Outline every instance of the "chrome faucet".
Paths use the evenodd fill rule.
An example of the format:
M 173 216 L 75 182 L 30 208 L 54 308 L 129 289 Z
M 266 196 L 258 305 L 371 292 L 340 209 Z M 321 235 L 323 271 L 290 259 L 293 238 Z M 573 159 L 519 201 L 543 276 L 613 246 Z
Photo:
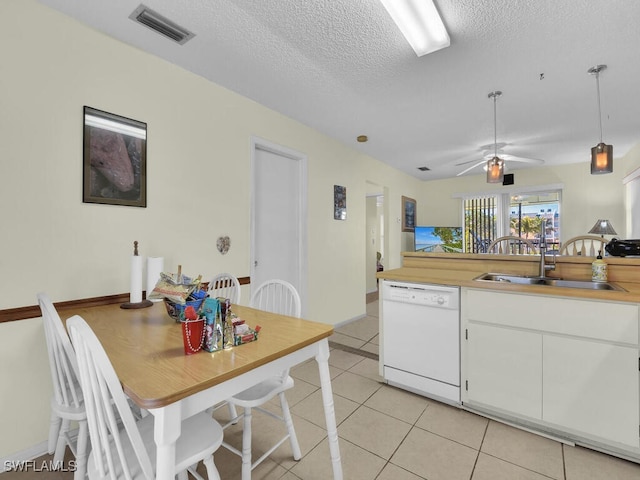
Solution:
M 555 252 L 553 255 L 553 264 L 546 264 L 545 254 L 547 249 L 546 238 L 546 222 L 543 218 L 541 224 L 539 248 L 540 250 L 540 263 L 539 276 L 543 278 L 546 276 L 546 272 L 551 270 L 555 270 L 556 266 L 556 261 Z

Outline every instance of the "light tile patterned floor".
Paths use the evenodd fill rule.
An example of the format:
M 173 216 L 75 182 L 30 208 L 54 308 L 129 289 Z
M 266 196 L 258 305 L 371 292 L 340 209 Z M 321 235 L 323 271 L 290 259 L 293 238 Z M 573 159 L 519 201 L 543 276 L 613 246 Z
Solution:
M 579 447 L 572 447 L 385 385 L 379 376 L 377 362 L 370 358 L 336 348 L 331 351 L 330 363 L 341 454 L 345 480 L 634 480 L 640 479 L 640 465 Z M 303 456 L 298 463 L 292 459 L 290 446 L 286 442 L 253 472 L 252 480 L 330 480 L 332 475 L 316 364 L 312 361 L 298 366 L 291 370 L 296 386 L 287 394 Z M 253 418 L 254 459 L 266 451 L 268 443 L 283 431 L 283 426 L 269 417 L 256 413 Z M 347 325 L 337 332 L 372 348 L 377 334 L 372 327 L 377 314 L 371 306 L 369 316 L 358 321 L 363 325 Z M 221 448 L 215 455 L 215 461 L 223 480 L 240 480 L 240 458 Z M 0 480 L 71 479 L 71 474 L 36 474 L 32 473 L 6 473 L 0 476 Z M 238 426 L 227 430 L 227 440 L 238 447 L 241 440 L 241 430 Z M 215 415 L 225 417 L 227 410 L 222 409 Z M 268 407 L 276 409 L 277 403 L 273 402 Z

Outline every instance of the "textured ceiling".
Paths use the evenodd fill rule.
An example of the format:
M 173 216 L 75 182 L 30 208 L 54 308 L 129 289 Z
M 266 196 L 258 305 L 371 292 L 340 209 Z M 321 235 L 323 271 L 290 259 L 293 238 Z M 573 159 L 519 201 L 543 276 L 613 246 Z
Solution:
M 144 0 L 144 4 L 197 34 L 182 47 L 127 18 L 141 0 L 40 0 L 41 2 L 115 38 L 174 63 L 293 118 L 422 180 L 451 177 L 483 158 L 484 150 L 494 149 L 493 104 L 486 94 L 498 89 L 504 93 L 497 103 L 497 141 L 505 144 L 503 154 L 544 160 L 549 165 L 589 161 L 589 149 L 599 141 L 596 82 L 586 71 L 597 63 L 609 66 L 600 76 L 604 141 L 614 145 L 614 157 L 621 157 L 640 139 L 640 2 L 636 0 L 435 0 L 451 39 L 451 46 L 418 59 L 378 0 Z M 532 166 L 527 163 L 507 162 L 510 170 Z M 361 145 L 354 140 L 361 134 L 368 134 L 369 142 Z M 420 165 L 430 167 L 430 172 L 419 172 Z M 467 174 L 482 173 L 478 167 Z

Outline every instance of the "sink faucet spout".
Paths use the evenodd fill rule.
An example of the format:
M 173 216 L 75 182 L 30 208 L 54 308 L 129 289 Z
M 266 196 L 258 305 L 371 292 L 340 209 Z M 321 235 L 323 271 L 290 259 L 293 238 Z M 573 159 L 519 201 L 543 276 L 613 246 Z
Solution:
M 546 276 L 546 272 L 551 270 L 555 270 L 556 266 L 555 257 L 555 252 L 553 258 L 553 264 L 546 264 L 546 260 L 545 256 L 547 248 L 546 239 L 546 223 L 545 218 L 541 219 L 540 238 L 539 246 L 540 252 L 540 261 L 539 276 L 543 278 Z

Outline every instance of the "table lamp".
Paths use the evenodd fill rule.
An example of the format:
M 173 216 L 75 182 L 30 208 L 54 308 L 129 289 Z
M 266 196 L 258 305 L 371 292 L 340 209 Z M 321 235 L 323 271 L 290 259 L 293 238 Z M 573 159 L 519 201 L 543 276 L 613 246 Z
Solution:
M 598 219 L 594 226 L 589 230 L 588 234 L 600 234 L 602 239 L 605 235 L 618 235 L 612 226 L 610 221 L 605 219 Z

